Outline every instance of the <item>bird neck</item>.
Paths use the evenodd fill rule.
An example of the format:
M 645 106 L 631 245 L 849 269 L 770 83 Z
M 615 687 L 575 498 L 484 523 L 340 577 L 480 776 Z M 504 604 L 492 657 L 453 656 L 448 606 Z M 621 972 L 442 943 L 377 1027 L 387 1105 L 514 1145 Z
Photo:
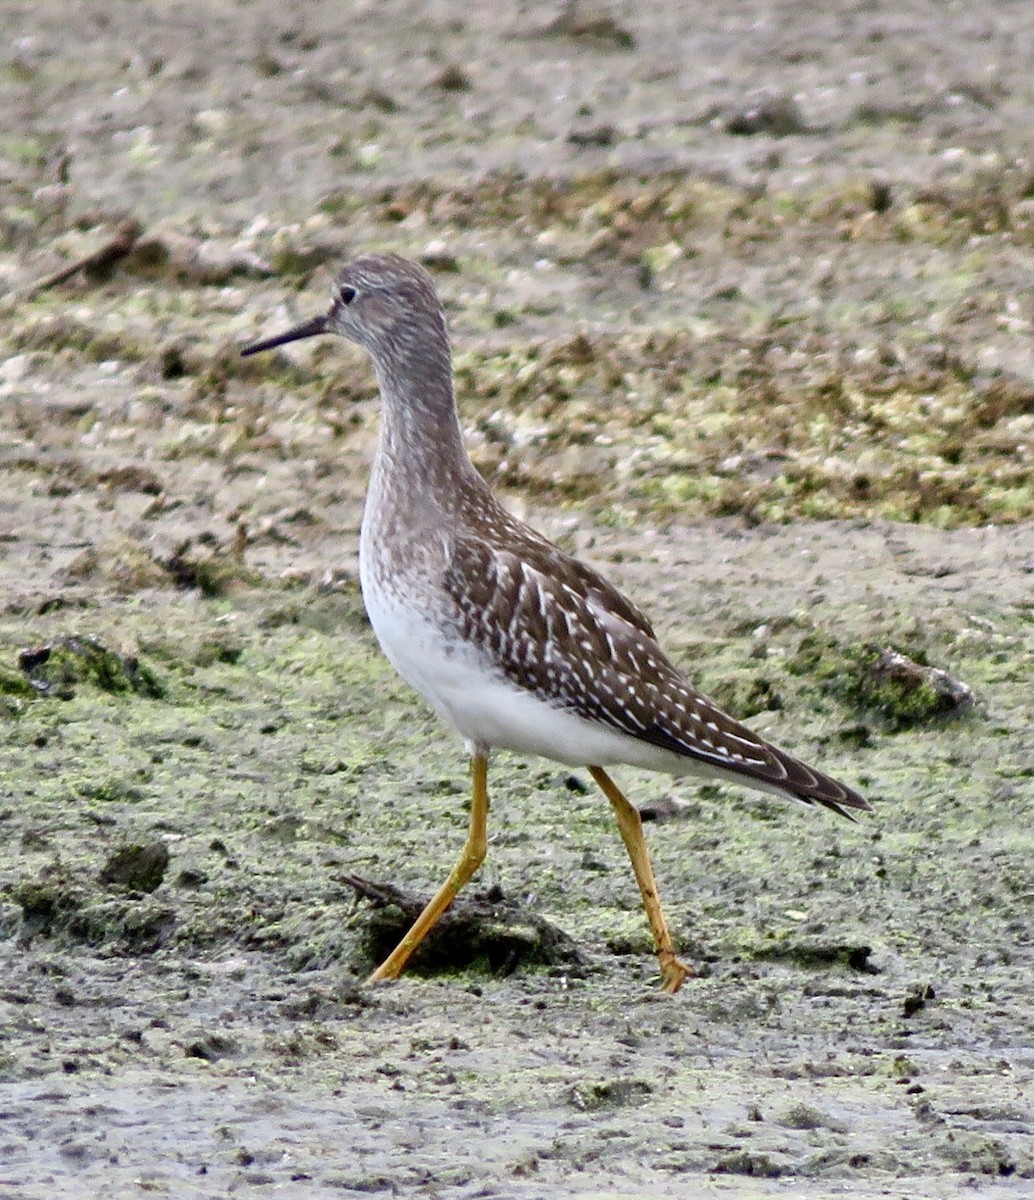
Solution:
M 378 356 L 375 366 L 382 399 L 382 421 L 379 447 L 375 469 L 384 490 L 420 497 L 423 508 L 449 507 L 451 499 L 473 486 L 483 485 L 466 452 L 455 404 L 449 345 L 443 329 L 394 346 L 390 354 Z

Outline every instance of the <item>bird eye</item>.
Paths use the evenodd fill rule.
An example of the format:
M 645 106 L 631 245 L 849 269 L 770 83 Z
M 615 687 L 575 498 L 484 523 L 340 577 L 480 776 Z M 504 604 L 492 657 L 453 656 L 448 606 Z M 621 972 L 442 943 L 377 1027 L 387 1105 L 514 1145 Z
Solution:
M 339 292 L 339 296 L 342 303 L 346 305 L 350 304 L 355 298 L 357 293 L 355 288 L 348 286 L 343 286 Z

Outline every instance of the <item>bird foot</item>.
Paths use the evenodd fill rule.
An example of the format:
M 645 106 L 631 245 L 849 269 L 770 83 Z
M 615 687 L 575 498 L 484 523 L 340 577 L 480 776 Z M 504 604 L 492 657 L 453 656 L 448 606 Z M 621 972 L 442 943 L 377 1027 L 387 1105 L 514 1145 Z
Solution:
M 387 967 L 387 962 L 376 969 L 366 978 L 365 983 L 368 986 L 383 982 L 397 979 L 401 974 L 401 968 L 395 969 L 391 969 Z
M 695 969 L 678 958 L 672 951 L 658 953 L 660 965 L 661 981 L 661 990 L 669 994 L 676 994 L 686 979 L 692 977 L 696 977 L 697 973 Z

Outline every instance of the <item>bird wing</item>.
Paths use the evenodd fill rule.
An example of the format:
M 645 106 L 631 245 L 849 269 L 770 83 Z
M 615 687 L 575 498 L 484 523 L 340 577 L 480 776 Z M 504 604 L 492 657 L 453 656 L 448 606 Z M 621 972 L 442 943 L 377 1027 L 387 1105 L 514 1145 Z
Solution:
M 504 547 L 469 534 L 451 539 L 445 585 L 453 601 L 463 639 L 475 643 L 510 681 L 561 708 L 683 757 L 697 760 L 766 789 L 772 788 L 808 803 L 819 803 L 847 817 L 846 808 L 869 809 L 868 803 L 857 793 L 775 747 L 726 714 L 692 686 L 658 646 L 647 618 L 594 570 L 536 535 L 524 539 L 517 550 L 511 532 Z

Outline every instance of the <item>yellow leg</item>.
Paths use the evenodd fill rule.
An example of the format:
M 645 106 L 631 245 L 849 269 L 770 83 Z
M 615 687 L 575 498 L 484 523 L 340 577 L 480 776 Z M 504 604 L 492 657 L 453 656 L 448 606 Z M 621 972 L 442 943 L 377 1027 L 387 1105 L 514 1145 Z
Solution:
M 620 832 L 634 870 L 652 932 L 660 965 L 663 991 L 670 993 L 677 992 L 686 978 L 696 974 L 693 968 L 679 959 L 663 913 L 638 811 L 626 798 L 610 777 L 600 766 L 589 766 L 589 772 L 608 798 L 614 808 Z
M 472 785 L 472 802 L 468 837 L 458 861 L 443 885 L 427 905 L 392 953 L 369 977 L 368 983 L 398 978 L 410 957 L 483 862 L 487 851 L 487 824 L 488 806 L 487 783 L 487 755 L 475 754 L 471 761 Z

